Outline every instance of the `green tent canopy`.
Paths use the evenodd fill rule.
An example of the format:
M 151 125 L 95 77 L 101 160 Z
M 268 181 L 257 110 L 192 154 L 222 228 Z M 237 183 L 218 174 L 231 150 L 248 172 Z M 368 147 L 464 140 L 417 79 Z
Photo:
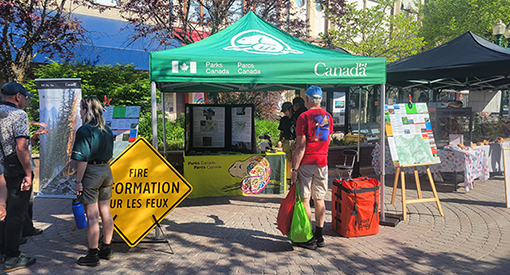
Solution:
M 192 44 L 178 48 L 150 53 L 150 78 L 162 92 L 254 91 L 283 90 L 305 89 L 312 84 L 319 85 L 323 88 L 356 85 L 384 84 L 386 80 L 386 58 L 378 58 L 358 56 L 334 51 L 316 46 L 298 39 L 275 27 L 250 12 L 231 26 L 207 38 Z
M 250 12 L 231 26 L 201 41 L 185 46 L 168 50 L 150 53 L 150 66 L 152 117 L 153 145 L 157 149 L 156 88 L 163 92 L 210 92 L 303 90 L 312 85 L 318 85 L 323 88 L 333 88 L 342 86 L 381 85 L 381 106 L 385 105 L 386 59 L 351 55 L 319 47 L 298 39 L 275 27 Z M 384 221 L 384 196 L 381 196 L 381 220 Z M 384 184 L 385 170 L 383 165 L 381 177 L 382 189 Z M 384 144 L 384 127 L 381 127 L 381 144 Z M 385 153 L 382 145 L 381 162 L 384 166 Z M 381 117 L 384 117 L 384 108 L 381 108 Z M 380 194 L 384 194 L 383 188 Z

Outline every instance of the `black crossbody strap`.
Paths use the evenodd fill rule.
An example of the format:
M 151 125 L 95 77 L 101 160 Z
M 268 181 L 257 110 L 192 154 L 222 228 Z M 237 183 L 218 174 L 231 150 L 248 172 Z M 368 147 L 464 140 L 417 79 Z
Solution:
M 2 142 L 0 140 L 0 148 L 2 152 L 3 157 L 5 158 L 6 156 L 5 152 L 3 148 Z

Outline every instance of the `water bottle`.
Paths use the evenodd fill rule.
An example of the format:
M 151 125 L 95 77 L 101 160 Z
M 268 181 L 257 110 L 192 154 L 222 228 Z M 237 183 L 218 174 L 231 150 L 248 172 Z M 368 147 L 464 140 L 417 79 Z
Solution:
M 78 229 L 82 229 L 86 227 L 87 227 L 87 220 L 84 211 L 83 206 L 80 200 L 81 199 L 76 198 L 78 199 L 73 199 L 72 206 L 73 213 L 76 225 Z

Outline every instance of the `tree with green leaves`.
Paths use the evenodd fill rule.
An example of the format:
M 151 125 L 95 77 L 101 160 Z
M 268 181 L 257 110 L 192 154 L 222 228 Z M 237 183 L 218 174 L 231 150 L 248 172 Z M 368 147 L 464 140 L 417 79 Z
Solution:
M 279 96 L 281 92 L 277 91 L 259 91 L 257 92 L 223 92 L 217 93 L 217 96 L 210 99 L 205 103 L 212 104 L 254 104 L 255 106 L 254 114 L 255 118 L 272 120 L 276 120 L 278 118 L 275 112 L 275 108 L 278 106 L 278 102 Z
M 291 8 L 291 0 L 172 0 L 115 0 L 116 6 L 125 20 L 134 27 L 133 41 L 148 35 L 155 35 L 159 38 L 155 42 L 163 46 L 173 45 L 177 41 L 183 45 L 191 44 L 216 33 L 232 24 L 244 15 L 251 11 L 255 13 L 277 27 L 288 32 L 297 37 L 307 37 L 308 24 Z
M 432 48 L 442 44 L 455 38 L 468 31 L 470 31 L 491 41 L 496 41 L 492 34 L 492 26 L 500 19 L 506 24 L 510 24 L 510 0 L 432 0 L 419 8 L 422 25 L 420 30 L 420 34 L 424 39 L 427 48 Z
M 120 65 L 122 64 L 112 65 L 94 66 L 82 64 L 59 64 L 55 62 L 38 67 L 34 72 L 35 78 L 80 78 L 81 82 L 82 96 L 96 96 L 102 101 L 105 96 L 112 99 L 110 104 L 113 106 L 141 106 L 141 113 L 150 112 L 151 108 L 150 84 L 148 72 L 136 70 L 135 66 L 130 64 Z M 27 80 L 24 86 L 32 93 L 36 95 L 31 101 L 30 105 L 27 111 L 32 121 L 39 121 L 39 115 L 38 110 L 39 106 L 38 93 L 34 80 Z
M 418 53 L 423 47 L 423 38 L 418 36 L 419 26 L 417 19 L 406 13 L 402 13 L 395 15 L 390 15 L 395 1 L 393 0 L 381 0 L 377 5 L 364 9 L 357 6 L 356 3 L 347 3 L 342 10 L 332 9 L 325 5 L 324 6 L 327 18 L 335 28 L 328 30 L 328 33 L 322 34 L 322 38 L 325 45 L 330 47 L 334 46 L 342 48 L 354 54 L 365 56 L 378 57 L 386 57 L 387 61 L 390 62 Z
M 94 5 L 94 0 L 1 0 L 0 5 L 0 79 L 5 82 L 14 81 L 22 83 L 29 72 L 32 59 L 39 54 L 45 54 L 50 57 L 57 56 L 70 59 L 74 54 L 73 47 L 85 39 L 84 35 L 86 31 L 72 13 L 72 7 L 82 6 L 89 7 Z

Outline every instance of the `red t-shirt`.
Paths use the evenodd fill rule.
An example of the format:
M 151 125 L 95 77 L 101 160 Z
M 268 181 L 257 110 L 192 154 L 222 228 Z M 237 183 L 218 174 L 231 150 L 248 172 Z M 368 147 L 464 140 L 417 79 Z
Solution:
M 301 114 L 297 120 L 296 127 L 296 136 L 306 136 L 306 147 L 304 156 L 300 164 L 307 165 L 312 165 L 327 166 L 327 161 L 329 146 L 329 137 L 333 130 L 333 121 L 331 115 L 323 109 L 318 108 L 316 109 L 311 109 Z

